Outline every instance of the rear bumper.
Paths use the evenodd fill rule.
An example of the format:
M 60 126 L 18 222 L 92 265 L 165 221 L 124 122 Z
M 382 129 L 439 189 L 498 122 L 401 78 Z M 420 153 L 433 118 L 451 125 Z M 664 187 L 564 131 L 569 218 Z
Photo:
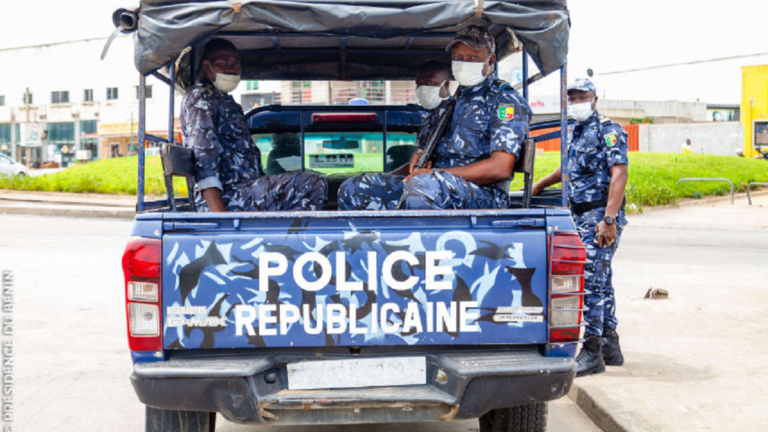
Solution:
M 575 374 L 573 358 L 543 357 L 535 347 L 509 349 L 467 350 L 454 348 L 438 351 L 433 348 L 427 352 L 392 350 L 362 354 L 355 358 L 394 356 L 427 356 L 427 385 L 336 390 L 288 390 L 286 364 L 301 361 L 352 358 L 348 350 L 330 352 L 285 350 L 226 356 L 214 353 L 153 363 L 136 363 L 131 379 L 135 390 L 142 403 L 157 408 L 178 410 L 218 412 L 231 421 L 240 423 L 285 425 L 414 422 L 476 418 L 493 409 L 554 400 L 568 393 Z M 447 382 L 441 383 L 435 378 L 440 370 L 447 372 Z M 265 378 L 268 374 L 275 378 L 271 385 Z

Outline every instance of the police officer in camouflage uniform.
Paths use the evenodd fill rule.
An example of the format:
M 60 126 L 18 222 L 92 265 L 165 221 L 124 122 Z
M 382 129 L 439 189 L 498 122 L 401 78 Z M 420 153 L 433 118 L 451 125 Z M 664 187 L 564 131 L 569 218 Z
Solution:
M 595 85 L 587 79 L 579 79 L 568 87 L 569 111 L 577 123 L 573 130 L 568 149 L 568 164 L 566 174 L 569 184 L 569 199 L 575 222 L 580 231 L 581 238 L 587 249 L 590 262 L 586 267 L 585 289 L 592 293 L 585 298 L 585 305 L 590 310 L 584 313 L 586 322 L 585 342 L 577 358 L 577 377 L 605 371 L 605 365 L 621 366 L 624 361 L 616 332 L 617 322 L 611 263 L 618 246 L 622 231 L 627 224 L 624 207 L 625 186 L 628 178 L 627 134 L 620 125 L 601 115 L 596 110 L 597 99 Z M 561 182 L 561 167 L 533 186 L 533 195 L 537 194 L 549 186 Z
M 420 170 L 413 170 L 404 180 L 405 208 L 410 209 L 476 209 L 507 208 L 509 204 L 507 180 L 512 177 L 515 162 L 528 129 L 532 113 L 529 105 L 510 85 L 498 79 L 494 69 L 496 60 L 494 39 L 487 29 L 477 26 L 470 26 L 458 32 L 446 50 L 451 52 L 453 74 L 459 85 L 455 109 L 449 129 L 437 146 L 434 165 Z M 387 196 L 383 202 L 399 199 L 399 195 L 384 185 L 355 184 L 353 179 L 340 193 L 339 204 L 341 210 L 393 208 L 388 206 L 370 206 L 368 196 Z
M 450 69 L 442 63 L 435 61 L 428 61 L 421 66 L 416 76 L 417 98 L 420 105 L 429 111 L 422 121 L 417 133 L 417 145 L 418 149 L 412 156 L 410 162 L 388 173 L 370 174 L 364 174 L 348 179 L 339 187 L 339 210 L 391 210 L 395 209 L 405 186 L 404 180 L 417 160 L 420 152 L 424 147 L 434 125 L 450 99 L 449 83 L 450 79 Z
M 234 46 L 226 40 L 212 40 L 206 45 L 202 63 L 204 78 L 202 83 L 192 86 L 183 98 L 181 113 L 181 126 L 184 145 L 194 150 L 196 187 L 196 204 L 201 211 L 244 211 L 325 210 L 327 195 L 327 186 L 323 178 L 314 173 L 287 173 L 276 175 L 265 175 L 262 168 L 261 153 L 253 141 L 242 109 L 228 93 L 235 89 L 239 83 L 241 69 L 239 56 Z

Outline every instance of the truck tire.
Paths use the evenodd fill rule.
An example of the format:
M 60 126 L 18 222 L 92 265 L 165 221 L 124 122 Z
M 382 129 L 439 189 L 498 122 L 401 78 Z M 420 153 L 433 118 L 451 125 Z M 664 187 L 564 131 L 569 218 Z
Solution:
M 147 406 L 145 418 L 145 432 L 214 432 L 216 416 L 216 412 L 205 412 L 166 410 L 154 408 Z
M 480 432 L 543 432 L 546 430 L 547 416 L 547 403 L 535 403 L 527 405 L 509 408 L 492 410 L 484 415 L 479 419 L 480 427 Z

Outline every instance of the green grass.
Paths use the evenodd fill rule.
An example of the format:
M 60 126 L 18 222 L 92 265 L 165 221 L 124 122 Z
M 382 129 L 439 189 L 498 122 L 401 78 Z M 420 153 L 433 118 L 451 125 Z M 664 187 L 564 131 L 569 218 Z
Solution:
M 724 182 L 688 182 L 677 185 L 679 179 L 687 177 L 722 177 L 732 181 L 737 192 L 745 192 L 747 183 L 755 181 L 768 183 L 768 162 L 757 160 L 726 156 L 644 153 L 629 153 L 629 179 L 626 191 L 628 207 L 634 211 L 642 211 L 643 206 L 673 205 L 683 198 L 702 198 L 706 196 L 722 196 L 731 193 L 728 184 Z M 539 180 L 553 171 L 560 163 L 559 153 L 549 152 L 536 158 L 534 179 Z M 522 179 L 517 177 L 512 187 L 518 189 L 522 187 Z
M 38 191 L 116 194 L 136 195 L 137 189 L 138 157 L 124 157 L 107 159 L 75 166 L 59 172 L 38 177 L 12 178 L 0 176 L 0 189 L 8 189 Z M 146 170 L 145 193 L 149 195 L 165 195 L 165 190 L 160 156 L 148 156 L 146 160 Z M 174 181 L 174 188 L 178 194 L 186 195 L 186 187 L 183 179 L 177 177 Z
M 675 204 L 681 198 L 699 198 L 716 195 L 727 195 L 729 191 L 728 184 L 703 182 L 676 184 L 677 180 L 684 177 L 724 177 L 730 179 L 740 192 L 744 192 L 746 183 L 753 181 L 768 182 L 768 162 L 734 157 L 697 155 L 639 153 L 630 153 L 630 176 L 627 188 L 627 199 L 629 207 L 636 211 L 641 211 L 643 206 L 651 206 Z M 137 157 L 123 158 L 108 159 L 76 166 L 57 173 L 31 178 L 18 178 L 0 177 L 0 189 L 117 194 L 136 194 Z M 159 156 L 147 157 L 147 171 L 145 191 L 149 195 L 164 195 L 165 190 Z M 559 153 L 547 153 L 536 159 L 535 180 L 540 179 L 555 169 L 559 163 Z M 346 172 L 373 171 L 381 166 L 380 155 L 356 155 L 356 167 L 351 169 L 321 171 Z M 179 195 L 187 195 L 183 179 L 175 179 L 174 188 Z M 519 175 L 512 188 L 519 188 L 523 185 Z

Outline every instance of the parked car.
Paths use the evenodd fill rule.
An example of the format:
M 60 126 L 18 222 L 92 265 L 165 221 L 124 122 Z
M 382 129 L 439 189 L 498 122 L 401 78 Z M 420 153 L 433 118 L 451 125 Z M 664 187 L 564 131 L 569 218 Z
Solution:
M 29 174 L 28 169 L 22 164 L 14 161 L 8 157 L 4 155 L 0 155 L 0 175 L 15 176 L 28 176 Z

